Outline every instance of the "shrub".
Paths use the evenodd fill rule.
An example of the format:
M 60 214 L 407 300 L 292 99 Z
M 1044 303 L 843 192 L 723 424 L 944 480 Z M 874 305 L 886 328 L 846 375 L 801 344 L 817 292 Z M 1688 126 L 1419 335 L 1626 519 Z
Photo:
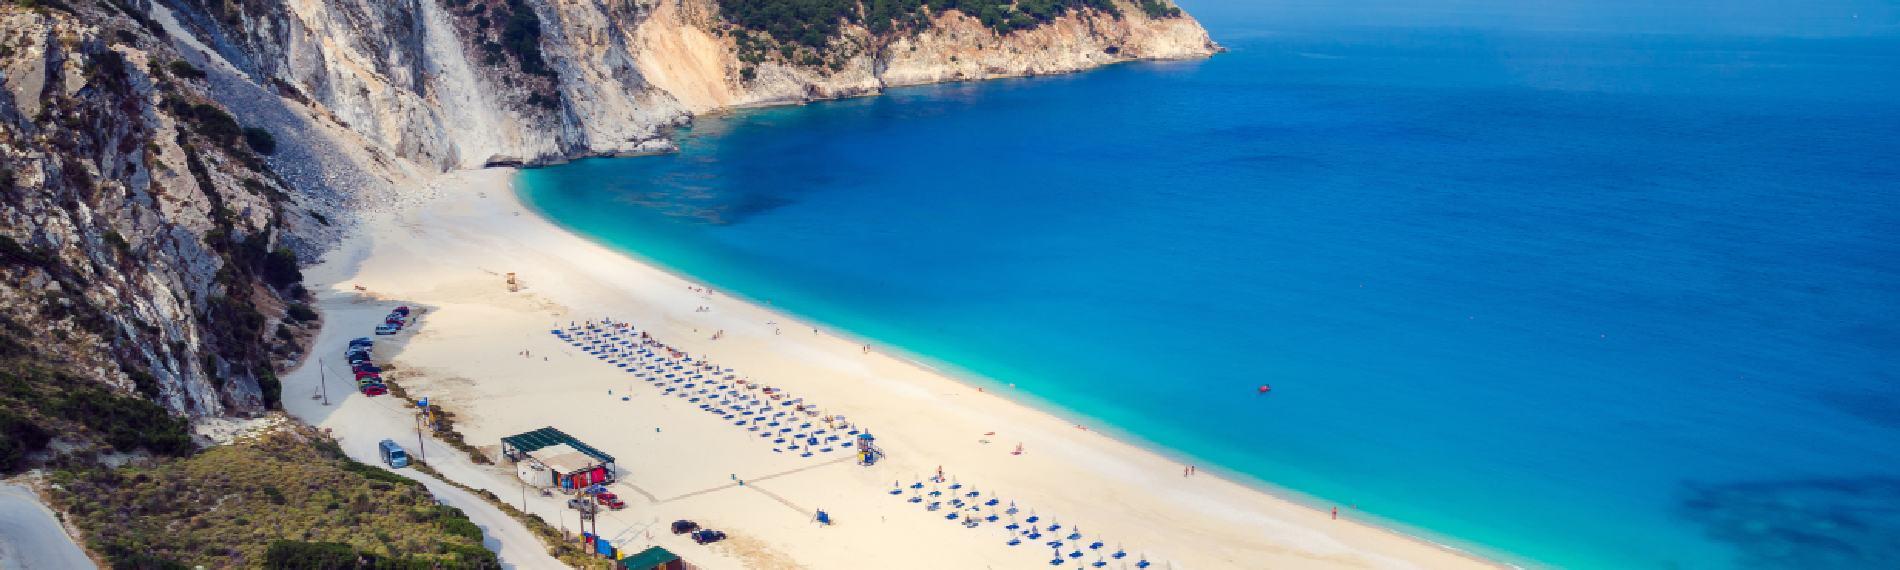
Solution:
M 50 433 L 31 421 L 6 410 L 0 409 L 0 473 L 9 472 L 20 464 L 26 455 L 44 448 L 51 439 Z
M 280 289 L 302 281 L 303 277 L 298 267 L 295 254 L 286 248 L 280 248 L 273 251 L 265 257 L 262 269 L 262 276 L 267 283 Z
M 286 315 L 290 320 L 298 322 L 305 322 L 314 321 L 319 318 L 319 314 L 306 303 L 292 303 L 287 309 Z
M 1175 18 L 1181 16 L 1181 11 L 1178 7 L 1170 6 L 1168 3 L 1161 0 L 1140 0 L 1139 4 L 1144 13 L 1151 18 Z
M 360 556 L 354 548 L 346 544 L 330 542 L 307 542 L 278 540 L 271 542 L 266 552 L 265 567 L 283 570 L 349 570 L 359 567 Z
M 243 135 L 246 142 L 253 150 L 261 154 L 268 155 L 274 154 L 277 144 L 272 134 L 267 130 L 256 127 L 251 127 L 243 129 Z
M 53 262 L 52 256 L 41 250 L 27 248 L 9 236 L 0 235 L 0 261 L 8 264 L 37 266 L 44 268 Z
M 68 387 L 67 392 L 58 396 L 52 408 L 53 413 L 77 421 L 102 437 L 107 444 L 120 451 L 146 450 L 159 455 L 186 455 L 195 448 L 190 439 L 188 421 L 172 415 L 157 404 L 141 399 L 118 395 L 97 386 Z M 81 382 L 72 378 L 58 378 L 59 382 Z
M 186 79 L 199 80 L 204 79 L 207 75 L 206 73 L 185 60 L 174 60 L 168 64 L 168 71 L 174 76 Z

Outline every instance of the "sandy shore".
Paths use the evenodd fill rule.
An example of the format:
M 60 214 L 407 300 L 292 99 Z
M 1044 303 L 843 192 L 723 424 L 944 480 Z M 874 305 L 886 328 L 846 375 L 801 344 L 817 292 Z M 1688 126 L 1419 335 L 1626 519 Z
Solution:
M 509 186 L 512 170 L 453 173 L 436 180 L 415 203 L 372 215 L 356 235 L 308 273 L 327 321 L 316 355 L 338 355 L 348 337 L 363 336 L 392 305 L 407 304 L 418 309 L 417 325 L 378 346 L 379 359 L 394 364 L 392 379 L 454 411 L 469 442 L 492 451 L 504 435 L 553 425 L 617 457 L 623 473 L 615 490 L 630 506 L 601 518 L 600 530 L 635 550 L 659 543 L 704 568 L 956 568 L 1049 567 L 1048 537 L 1011 548 L 1000 524 L 968 529 L 889 493 L 895 480 L 907 485 L 942 469 L 958 481 L 1069 527 L 1130 553 L 1107 568 L 1130 567 L 1143 554 L 1159 568 L 1372 567 L 1387 568 L 1489 566 L 1479 559 L 1301 505 L 1209 474 L 1184 479 L 1180 463 L 895 358 L 862 351 L 860 344 L 724 295 L 695 292 L 694 285 L 558 228 L 520 204 Z M 771 444 L 565 344 L 547 332 L 552 325 L 606 317 L 629 321 L 664 341 L 851 418 L 874 432 L 890 456 L 874 467 L 859 467 L 843 452 L 807 458 L 772 451 Z M 285 399 L 295 413 L 320 426 L 336 428 L 345 445 L 367 449 L 384 436 L 414 447 L 417 437 L 397 399 L 362 397 L 346 386 L 347 365 L 332 357 L 325 362 L 331 406 L 313 404 L 319 368 L 308 364 L 286 378 Z M 464 484 L 487 489 L 571 529 L 576 521 L 560 499 L 522 493 L 510 470 L 474 464 L 433 441 L 423 451 L 430 463 Z M 727 531 L 733 539 L 711 548 L 670 535 L 664 524 L 683 517 Z M 814 510 L 826 509 L 838 522 L 829 528 L 811 522 Z M 513 271 L 523 287 L 510 293 L 503 279 Z

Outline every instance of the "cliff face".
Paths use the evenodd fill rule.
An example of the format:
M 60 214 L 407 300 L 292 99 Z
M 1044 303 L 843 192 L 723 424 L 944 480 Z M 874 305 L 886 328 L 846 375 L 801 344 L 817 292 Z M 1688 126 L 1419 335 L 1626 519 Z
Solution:
M 268 144 L 268 134 L 251 133 L 211 100 L 197 69 L 173 63 L 173 51 L 133 19 L 97 12 L 22 9 L 10 4 L 0 8 L 0 70 L 4 70 L 4 90 L 0 90 L 0 325 L 0 357 L 25 358 L 161 404 L 170 410 L 204 415 L 263 410 L 277 398 L 267 331 L 274 330 L 297 279 L 291 234 L 322 235 L 305 197 L 273 172 L 254 149 Z
M 1092 9 L 1075 10 L 1035 27 L 1002 34 L 955 10 L 933 13 L 927 26 L 875 35 L 858 22 L 844 25 L 819 62 L 787 56 L 747 57 L 739 42 L 745 32 L 723 18 L 716 0 L 292 0 L 280 4 L 221 0 L 178 0 L 179 20 L 255 84 L 275 86 L 310 100 L 340 124 L 399 157 L 441 169 L 497 163 L 543 163 L 577 156 L 650 152 L 668 149 L 667 129 L 690 120 L 690 115 L 727 108 L 872 94 L 888 86 L 1070 72 L 1130 60 L 1206 56 L 1218 49 L 1191 16 L 1151 17 L 1126 0 L 1114 14 Z M 534 47 L 519 50 L 525 34 Z

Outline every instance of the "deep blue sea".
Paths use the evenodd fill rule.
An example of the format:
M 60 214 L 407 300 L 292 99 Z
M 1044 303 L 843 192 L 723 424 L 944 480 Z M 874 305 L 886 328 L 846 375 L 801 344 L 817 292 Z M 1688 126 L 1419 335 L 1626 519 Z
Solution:
M 1562 4 L 1458 3 L 1432 8 L 1360 2 L 1272 5 L 1184 1 L 1231 51 L 1205 61 L 1128 64 L 1076 75 L 900 89 L 875 97 L 700 118 L 675 155 L 585 161 L 521 173 L 522 194 L 559 223 L 719 288 L 963 371 L 979 382 L 1013 382 L 1027 400 L 1237 475 L 1518 562 L 1581 568 L 1900 568 L 1900 34 L 1894 7 L 1873 1 L 1763 6 L 1738 15 L 1724 3 L 1689 4 L 1643 26 L 1636 1 L 1561 13 Z

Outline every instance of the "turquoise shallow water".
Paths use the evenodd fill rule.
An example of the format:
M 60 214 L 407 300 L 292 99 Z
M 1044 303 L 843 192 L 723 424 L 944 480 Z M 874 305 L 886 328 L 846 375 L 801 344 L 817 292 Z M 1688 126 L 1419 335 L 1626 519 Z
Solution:
M 1900 400 L 1895 367 L 1900 325 L 1900 38 L 1852 23 L 1796 35 L 1786 22 L 1748 20 L 1706 33 L 1619 32 L 1620 16 L 1519 24 L 1510 8 L 1416 17 L 1397 7 L 1367 16 L 1378 26 L 1340 26 L 1322 5 L 1269 11 L 1216 3 L 1192 8 L 1233 52 L 1206 61 L 1125 65 L 1078 75 L 894 90 L 886 96 L 702 118 L 674 156 L 589 160 L 521 173 L 522 195 L 557 222 L 696 279 L 1020 390 L 1035 401 L 1219 468 L 1518 561 L 1592 568 L 1900 567 Z

